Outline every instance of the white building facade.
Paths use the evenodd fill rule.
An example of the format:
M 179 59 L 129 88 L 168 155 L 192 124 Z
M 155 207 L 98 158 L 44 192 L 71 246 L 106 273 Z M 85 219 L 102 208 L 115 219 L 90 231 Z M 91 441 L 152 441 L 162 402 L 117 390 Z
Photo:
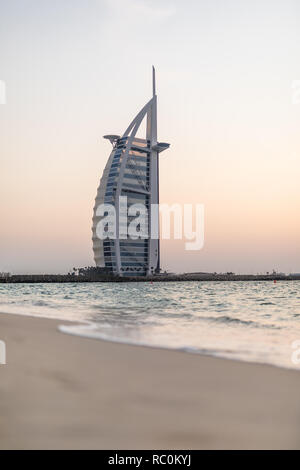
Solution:
M 159 199 L 159 154 L 170 146 L 165 143 L 157 143 L 157 99 L 155 87 L 155 71 L 153 67 L 153 96 L 137 115 L 128 127 L 122 136 L 112 135 L 105 136 L 111 143 L 113 147 L 102 176 L 95 201 L 92 230 L 93 234 L 93 249 L 96 266 L 119 276 L 145 276 L 160 273 L 159 213 L 158 209 Z M 142 233 L 140 237 L 120 236 L 124 223 L 128 226 L 133 218 L 129 216 L 123 221 L 123 211 L 119 208 L 124 204 L 126 200 L 127 209 L 136 204 L 142 204 L 147 210 L 145 225 L 148 236 L 146 238 Z M 114 205 L 116 216 L 116 228 L 115 237 L 99 238 L 97 234 L 98 223 L 103 219 L 103 215 L 98 215 L 98 207 L 104 204 Z M 144 138 L 136 138 L 137 133 L 144 119 L 146 119 L 146 134 Z

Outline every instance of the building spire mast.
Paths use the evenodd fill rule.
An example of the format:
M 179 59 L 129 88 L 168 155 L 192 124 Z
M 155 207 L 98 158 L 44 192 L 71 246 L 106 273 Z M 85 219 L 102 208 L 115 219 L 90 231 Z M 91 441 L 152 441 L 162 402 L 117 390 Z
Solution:
M 155 68 L 156 67 L 152 66 L 152 74 L 153 90 L 153 98 L 156 94 L 156 83 L 155 72 Z

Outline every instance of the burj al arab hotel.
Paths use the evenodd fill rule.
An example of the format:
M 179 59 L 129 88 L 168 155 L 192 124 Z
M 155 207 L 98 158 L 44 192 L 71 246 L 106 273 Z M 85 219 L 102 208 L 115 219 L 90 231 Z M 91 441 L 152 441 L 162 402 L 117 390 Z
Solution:
M 159 203 L 159 154 L 168 148 L 169 144 L 157 142 L 157 99 L 155 81 L 155 70 L 153 66 L 153 95 L 149 102 L 143 107 L 127 128 L 122 136 L 116 135 L 109 135 L 103 136 L 112 144 L 112 150 L 104 170 L 96 196 L 93 218 L 93 249 L 96 266 L 119 276 L 146 276 L 160 272 L 159 212 L 157 208 Z M 135 204 L 143 204 L 147 209 L 147 215 L 148 237 L 120 237 L 121 216 L 120 211 L 120 202 L 125 200 L 128 208 Z M 97 234 L 97 225 L 104 216 L 98 214 L 98 207 L 104 204 L 114 205 L 116 216 L 116 223 L 117 229 L 115 237 L 99 238 Z M 144 138 L 136 138 L 138 131 L 145 118 L 146 122 Z M 153 238 L 153 224 L 157 227 L 157 235 Z M 130 216 L 126 223 L 130 224 Z

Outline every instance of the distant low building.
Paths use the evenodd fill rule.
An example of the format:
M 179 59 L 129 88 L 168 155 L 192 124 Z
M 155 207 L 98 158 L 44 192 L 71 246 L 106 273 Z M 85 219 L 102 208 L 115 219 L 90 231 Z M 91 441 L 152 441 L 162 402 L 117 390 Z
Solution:
M 10 273 L 2 272 L 0 272 L 0 278 L 3 278 L 1 279 L 6 278 L 8 278 L 12 275 Z

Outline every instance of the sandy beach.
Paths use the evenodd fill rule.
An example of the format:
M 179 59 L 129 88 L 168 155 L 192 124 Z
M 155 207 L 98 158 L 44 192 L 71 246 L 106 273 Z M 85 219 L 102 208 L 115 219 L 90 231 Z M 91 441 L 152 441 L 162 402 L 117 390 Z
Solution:
M 300 373 L 268 366 L 243 363 L 178 352 L 117 344 L 65 335 L 57 331 L 57 326 L 65 322 L 43 319 L 0 314 L 0 339 L 6 341 L 7 355 L 7 365 L 0 367 L 0 449 L 13 449 L 183 449 L 300 449 Z

